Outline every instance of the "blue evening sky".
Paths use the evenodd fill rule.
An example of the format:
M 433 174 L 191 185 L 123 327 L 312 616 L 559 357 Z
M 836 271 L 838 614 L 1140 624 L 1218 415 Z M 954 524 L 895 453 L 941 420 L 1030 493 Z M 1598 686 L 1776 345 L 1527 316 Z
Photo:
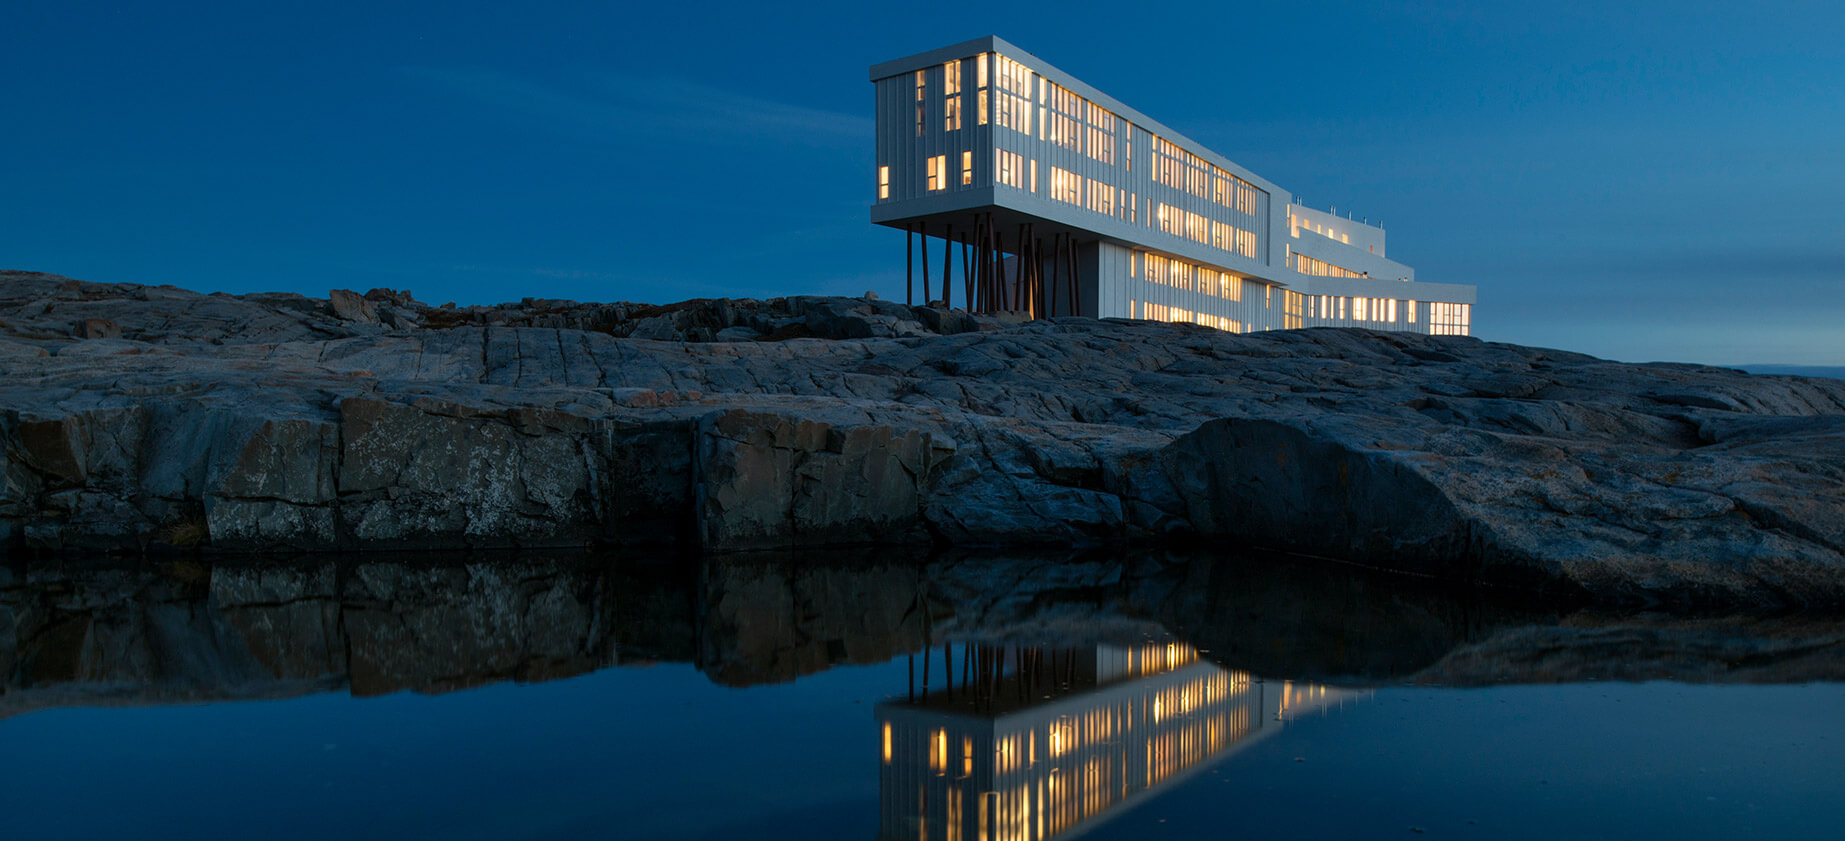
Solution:
M 873 186 L 870 64 L 985 34 L 998 34 L 1320 206 L 1383 221 L 1392 253 L 1429 281 L 1477 284 L 1476 336 L 1633 360 L 1843 365 L 1845 350 L 1845 3 L 1813 2 L 1275 3 L 745 3 L 104 3 L 79 0 L 8 0 L 0 19 L 0 265 L 108 282 L 168 283 L 208 291 L 409 288 L 427 302 L 488 303 L 525 297 L 653 301 L 810 293 L 903 295 L 903 235 L 866 221 Z

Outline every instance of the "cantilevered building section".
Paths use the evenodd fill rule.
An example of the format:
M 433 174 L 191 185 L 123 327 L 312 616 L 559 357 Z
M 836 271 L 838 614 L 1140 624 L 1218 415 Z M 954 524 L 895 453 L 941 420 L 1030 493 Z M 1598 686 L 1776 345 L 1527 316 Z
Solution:
M 877 102 L 877 166 L 872 222 L 910 231 L 906 246 L 911 283 L 922 282 L 924 297 L 978 310 L 1185 321 L 1238 332 L 1309 326 L 1347 326 L 1441 334 L 1469 334 L 1474 286 L 1416 282 L 1413 270 L 1386 257 L 1384 229 L 1292 203 L 1281 188 L 995 36 L 872 66 Z

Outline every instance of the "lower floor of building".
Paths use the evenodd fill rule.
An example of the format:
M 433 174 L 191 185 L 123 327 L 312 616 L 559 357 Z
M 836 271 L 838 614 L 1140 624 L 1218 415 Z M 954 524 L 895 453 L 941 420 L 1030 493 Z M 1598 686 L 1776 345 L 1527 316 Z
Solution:
M 1235 332 L 1326 326 L 1470 336 L 1475 290 L 1473 286 L 1365 277 L 1305 275 L 1283 267 L 1275 272 L 1283 281 L 1231 270 L 1120 241 L 1087 237 L 1065 226 L 1047 235 L 1035 234 L 1035 222 L 1018 223 L 1016 235 L 993 223 L 990 214 L 967 227 L 942 226 L 939 238 L 928 220 L 886 223 L 908 232 L 906 296 L 913 298 L 919 242 L 923 300 L 953 305 L 957 296 L 970 311 L 1017 311 L 1036 317 L 1069 315 L 1192 323 Z M 940 266 L 939 285 L 932 280 L 931 266 Z

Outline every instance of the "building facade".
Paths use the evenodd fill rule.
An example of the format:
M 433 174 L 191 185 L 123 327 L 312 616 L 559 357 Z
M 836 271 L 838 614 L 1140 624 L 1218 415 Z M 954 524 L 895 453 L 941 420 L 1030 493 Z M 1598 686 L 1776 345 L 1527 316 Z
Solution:
M 1296 204 L 1283 189 L 997 37 L 987 37 L 876 65 L 869 72 L 876 90 L 876 168 L 872 222 L 906 230 L 910 283 L 921 280 L 925 298 L 979 310 L 1192 322 L 1237 332 L 1312 326 L 1344 326 L 1440 334 L 1470 334 L 1473 286 L 1417 282 L 1412 269 L 1387 258 L 1383 228 Z

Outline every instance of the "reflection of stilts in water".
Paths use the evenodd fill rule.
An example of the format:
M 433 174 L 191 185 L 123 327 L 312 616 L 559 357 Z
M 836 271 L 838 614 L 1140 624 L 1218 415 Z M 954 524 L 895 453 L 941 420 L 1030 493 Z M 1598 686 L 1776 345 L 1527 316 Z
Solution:
M 959 674 L 952 644 L 944 643 L 940 682 L 930 679 L 935 658 L 928 648 L 911 660 L 911 690 L 907 700 L 880 704 L 881 838 L 927 841 L 1006 841 L 1050 838 L 1155 790 L 1307 710 L 1324 708 L 1348 694 L 1316 685 L 1286 682 L 1276 687 L 1198 659 L 1195 649 L 1181 644 L 1071 648 L 961 644 Z

